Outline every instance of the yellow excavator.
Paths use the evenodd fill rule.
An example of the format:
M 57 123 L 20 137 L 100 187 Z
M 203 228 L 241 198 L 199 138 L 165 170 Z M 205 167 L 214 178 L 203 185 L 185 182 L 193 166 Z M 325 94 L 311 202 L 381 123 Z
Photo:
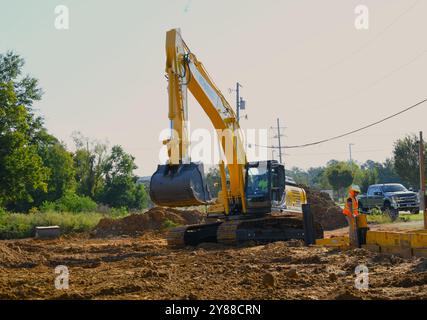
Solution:
M 287 183 L 284 166 L 276 161 L 270 160 L 254 162 L 248 162 L 242 141 L 242 134 L 234 111 L 216 86 L 203 65 L 190 50 L 182 38 L 179 29 L 171 29 L 166 36 L 166 75 L 168 82 L 170 137 L 162 143 L 167 146 L 168 160 L 166 164 L 159 165 L 150 182 L 150 197 L 156 205 L 166 207 L 182 207 L 206 205 L 208 209 L 208 223 L 174 228 L 169 232 L 168 243 L 174 246 L 197 245 L 204 242 L 214 242 L 233 244 L 246 241 L 267 242 L 304 238 L 304 230 L 302 214 L 289 209 L 300 208 L 306 201 L 305 191 L 291 183 Z M 223 156 L 223 160 L 218 164 L 221 181 L 221 189 L 216 199 L 212 199 L 205 179 L 203 163 L 191 162 L 189 149 L 190 145 L 187 126 L 188 118 L 187 93 L 188 89 L 203 109 L 216 130 Z M 314 226 L 316 238 L 323 238 L 323 228 L 316 222 Z

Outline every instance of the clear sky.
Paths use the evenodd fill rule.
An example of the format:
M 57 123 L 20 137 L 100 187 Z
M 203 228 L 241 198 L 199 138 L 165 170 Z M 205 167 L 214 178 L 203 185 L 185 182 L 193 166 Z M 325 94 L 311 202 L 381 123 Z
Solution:
M 149 175 L 156 169 L 160 145 L 159 132 L 168 126 L 166 80 L 164 76 L 165 50 L 165 34 L 168 29 L 179 27 L 186 42 L 205 66 L 230 103 L 234 106 L 234 96 L 227 91 L 238 81 L 243 84 L 242 94 L 247 101 L 248 120 L 241 121 L 242 128 L 270 128 L 278 116 L 286 127 L 284 144 L 300 144 L 333 136 L 359 127 L 386 116 L 427 97 L 427 0 L 327 0 L 321 1 L 309 0 L 165 0 L 155 1 L 133 0 L 116 1 L 94 0 L 0 0 L 0 51 L 15 50 L 26 59 L 26 71 L 38 78 L 45 92 L 44 99 L 35 106 L 45 118 L 47 129 L 73 149 L 71 132 L 80 131 L 87 136 L 121 145 L 136 157 L 139 175 Z M 427 104 L 421 106 L 397 118 L 352 136 L 314 147 L 287 151 L 285 157 L 286 166 L 312 167 L 324 164 L 330 159 L 348 160 L 348 144 L 353 142 L 353 158 L 360 162 L 370 159 L 381 161 L 391 156 L 394 140 L 408 133 L 427 132 Z M 54 10 L 57 5 L 67 5 L 70 13 L 70 30 L 58 30 L 54 28 L 55 15 Z M 212 128 L 207 118 L 193 99 L 190 103 L 191 126 Z M 353 24 L 356 18 L 355 7 L 361 3 L 369 8 L 369 30 L 357 30 Z

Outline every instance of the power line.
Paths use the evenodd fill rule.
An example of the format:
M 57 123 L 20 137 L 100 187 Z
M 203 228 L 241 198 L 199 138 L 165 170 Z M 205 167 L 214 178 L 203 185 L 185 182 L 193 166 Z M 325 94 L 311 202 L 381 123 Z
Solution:
M 320 69 L 318 72 L 323 73 L 327 72 L 341 64 L 350 58 L 351 58 L 365 49 L 374 43 L 378 43 L 378 39 L 380 38 L 403 17 L 415 8 L 421 0 L 415 0 L 412 4 L 407 7 L 404 11 L 397 16 L 388 24 L 382 29 L 378 32 L 370 39 L 363 43 L 359 46 L 353 50 L 347 55 L 342 57 L 338 60 L 330 64 L 325 67 Z M 303 79 L 307 79 L 306 80 L 310 79 L 312 80 L 316 78 L 315 74 L 312 73 L 300 79 L 303 80 L 297 83 L 304 83 Z
M 288 156 L 293 157 L 315 156 L 324 155 L 341 155 L 348 154 L 348 151 L 344 152 L 332 152 L 316 153 L 312 153 L 292 154 L 287 154 Z M 354 150 L 353 153 L 358 153 L 356 154 L 362 153 L 366 153 L 379 152 L 390 151 L 387 149 L 368 149 L 364 150 Z
M 379 78 L 378 78 L 365 86 L 361 88 L 346 96 L 338 98 L 329 102 L 328 105 L 335 104 L 341 101 L 346 100 L 350 98 L 353 98 L 361 94 L 365 91 L 369 90 L 380 83 L 384 80 L 391 77 L 391 76 L 405 68 L 415 62 L 422 57 L 427 53 L 427 49 L 425 49 L 419 53 L 413 58 L 409 61 L 401 65 Z
M 338 139 L 361 131 L 374 126 L 383 122 L 406 112 L 426 102 L 427 102 L 427 99 L 425 99 L 400 111 L 387 117 L 380 120 L 367 125 L 355 130 L 326 139 L 310 143 L 302 144 L 303 145 L 283 146 L 282 148 L 292 149 L 297 148 L 301 148 L 316 145 Z M 265 146 L 259 145 L 255 145 L 259 147 L 272 148 L 276 148 L 278 147 Z

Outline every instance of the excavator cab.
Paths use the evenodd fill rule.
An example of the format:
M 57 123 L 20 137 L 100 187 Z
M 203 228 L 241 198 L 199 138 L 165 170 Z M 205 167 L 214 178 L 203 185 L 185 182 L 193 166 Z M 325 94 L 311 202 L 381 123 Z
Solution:
M 285 190 L 285 173 L 284 166 L 275 161 L 268 160 L 270 161 L 251 162 L 246 165 L 246 196 L 248 212 L 251 213 L 266 213 L 270 212 L 273 205 L 281 201 Z
M 192 163 L 173 165 L 171 164 L 159 165 L 156 171 L 151 178 L 150 187 L 150 196 L 152 200 L 156 205 L 170 207 L 182 207 L 202 205 L 207 204 L 211 202 L 211 197 L 204 174 L 203 164 L 191 162 Z

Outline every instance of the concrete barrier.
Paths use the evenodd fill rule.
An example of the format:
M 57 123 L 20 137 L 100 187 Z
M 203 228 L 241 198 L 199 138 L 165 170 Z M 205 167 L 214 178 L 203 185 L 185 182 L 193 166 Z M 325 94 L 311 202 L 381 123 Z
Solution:
M 60 227 L 58 226 L 39 226 L 34 229 L 36 230 L 35 237 L 37 239 L 47 239 L 58 238 L 60 235 Z

